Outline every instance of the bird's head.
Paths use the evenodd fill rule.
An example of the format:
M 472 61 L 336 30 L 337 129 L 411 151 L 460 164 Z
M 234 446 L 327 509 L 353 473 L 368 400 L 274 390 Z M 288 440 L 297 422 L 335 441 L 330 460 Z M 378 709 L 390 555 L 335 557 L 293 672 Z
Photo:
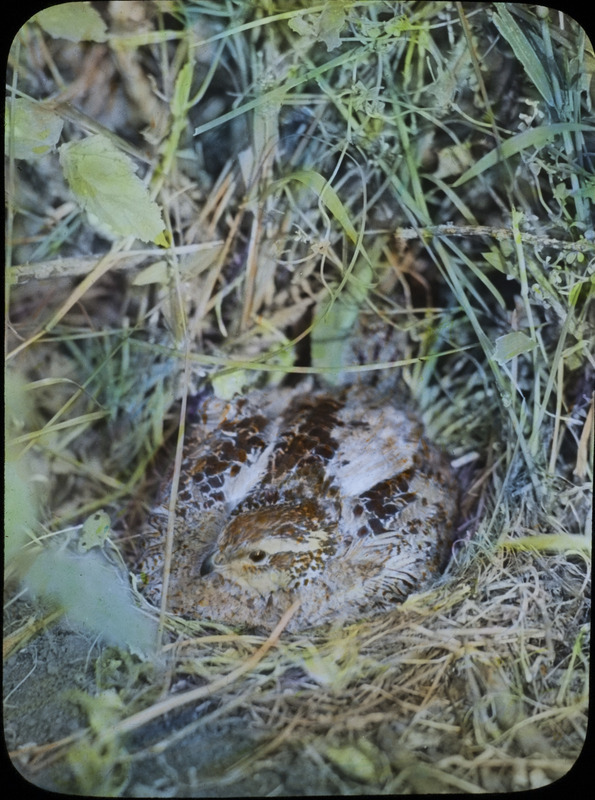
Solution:
M 264 596 L 278 590 L 288 590 L 304 585 L 315 577 L 334 550 L 330 528 L 325 528 L 322 516 L 313 502 L 306 501 L 301 503 L 289 503 L 270 506 L 237 514 L 226 526 L 217 539 L 215 547 L 201 565 L 201 576 L 217 573 L 226 580 L 236 584 L 252 593 Z

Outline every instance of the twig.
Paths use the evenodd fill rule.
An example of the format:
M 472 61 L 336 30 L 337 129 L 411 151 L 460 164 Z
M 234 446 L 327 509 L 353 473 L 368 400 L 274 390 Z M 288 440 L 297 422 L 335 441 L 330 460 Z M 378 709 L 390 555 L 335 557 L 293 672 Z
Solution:
M 475 236 L 487 236 L 500 241 L 514 238 L 515 232 L 510 228 L 499 228 L 487 226 L 457 226 L 453 224 L 440 225 L 415 228 L 397 228 L 394 232 L 395 238 L 404 240 L 417 239 L 426 239 L 436 236 L 458 236 L 462 237 Z M 563 241 L 549 237 L 541 236 L 520 231 L 520 241 L 540 247 L 550 247 L 561 250 L 583 253 L 595 252 L 595 242 L 591 242 L 584 239 L 577 242 Z
M 296 600 L 285 612 L 269 637 L 258 650 L 236 669 L 209 684 L 166 699 L 123 720 L 114 726 L 113 732 L 117 734 L 129 732 L 183 705 L 200 700 L 230 685 L 242 675 L 252 669 L 276 643 L 289 621 L 300 605 L 300 601 Z

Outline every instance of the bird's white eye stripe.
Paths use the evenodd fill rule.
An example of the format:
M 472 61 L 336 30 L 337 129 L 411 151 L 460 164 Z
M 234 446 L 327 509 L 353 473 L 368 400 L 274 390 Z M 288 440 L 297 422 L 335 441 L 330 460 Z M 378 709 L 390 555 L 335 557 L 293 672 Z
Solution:
M 252 550 L 258 549 L 264 551 L 267 555 L 272 555 L 284 552 L 290 552 L 295 553 L 316 551 L 322 547 L 328 539 L 328 531 L 321 529 L 304 534 L 301 534 L 299 539 L 286 536 L 280 536 L 273 534 L 261 538 L 257 543 L 253 543 Z

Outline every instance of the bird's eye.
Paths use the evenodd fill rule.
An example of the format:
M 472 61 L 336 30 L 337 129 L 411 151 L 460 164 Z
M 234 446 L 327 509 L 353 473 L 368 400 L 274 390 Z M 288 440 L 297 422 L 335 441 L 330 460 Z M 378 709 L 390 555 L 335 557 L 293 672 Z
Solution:
M 255 563 L 260 563 L 265 559 L 266 555 L 265 550 L 254 550 L 249 555 L 250 560 Z

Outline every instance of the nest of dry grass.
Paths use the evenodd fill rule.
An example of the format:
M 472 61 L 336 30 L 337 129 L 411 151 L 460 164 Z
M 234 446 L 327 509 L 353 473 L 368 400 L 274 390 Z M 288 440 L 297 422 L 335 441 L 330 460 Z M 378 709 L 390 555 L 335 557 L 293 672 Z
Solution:
M 72 42 L 43 19 L 30 21 L 20 32 L 10 54 L 8 159 L 8 405 L 6 675 L 9 744 L 15 764 L 33 783 L 77 792 L 132 796 L 512 791 L 546 785 L 569 771 L 583 745 L 587 725 L 593 410 L 592 390 L 593 188 L 592 47 L 578 23 L 556 11 L 478 4 L 198 2 L 102 4 L 89 40 Z M 158 613 L 133 597 L 119 553 L 130 551 L 163 466 L 163 452 L 188 404 L 209 383 L 224 395 L 315 374 L 317 381 L 339 381 L 357 372 L 382 386 L 397 381 L 458 469 L 463 490 L 462 521 L 452 561 L 439 584 L 385 616 L 346 627 L 288 636 L 281 623 L 268 639 L 203 621 L 166 618 L 157 650 L 153 646 Z M 155 235 L 117 229 L 107 201 L 92 209 L 51 145 L 40 155 L 21 131 L 18 113 L 30 124 L 60 125 L 58 147 L 100 134 L 140 168 L 148 202 L 157 204 L 164 230 Z M 84 582 L 70 580 L 75 563 Z

